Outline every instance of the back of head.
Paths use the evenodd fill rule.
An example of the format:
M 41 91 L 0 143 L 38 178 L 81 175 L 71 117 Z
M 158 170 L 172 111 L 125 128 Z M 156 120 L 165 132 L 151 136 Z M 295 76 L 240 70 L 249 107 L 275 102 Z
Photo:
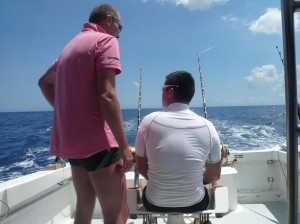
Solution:
M 195 90 L 195 86 L 194 79 L 191 74 L 185 71 L 176 71 L 166 76 L 165 85 L 172 85 L 177 86 L 174 90 L 174 97 L 177 103 L 178 102 L 185 103 L 189 104 L 192 99 L 194 95 Z
M 108 4 L 102 4 L 95 6 L 95 7 L 90 14 L 89 21 L 91 23 L 99 24 L 102 21 L 109 15 L 113 17 L 114 19 L 118 19 L 119 18 L 118 11 L 112 6 Z

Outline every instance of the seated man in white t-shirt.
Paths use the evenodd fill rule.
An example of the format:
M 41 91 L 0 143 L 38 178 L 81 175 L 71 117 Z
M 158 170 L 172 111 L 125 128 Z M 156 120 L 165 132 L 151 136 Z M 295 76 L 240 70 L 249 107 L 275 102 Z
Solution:
M 209 198 L 208 193 L 204 185 L 216 181 L 220 178 L 221 168 L 221 153 L 219 137 L 215 128 L 211 122 L 195 113 L 189 109 L 189 104 L 194 95 L 195 89 L 194 79 L 190 73 L 183 71 L 177 71 L 166 76 L 165 82 L 162 88 L 162 102 L 164 111 L 154 112 L 146 116 L 141 123 L 137 134 L 135 148 L 137 168 L 138 172 L 147 180 L 147 185 L 143 192 L 143 202 L 146 209 L 155 212 L 173 212 L 190 213 L 200 211 L 207 209 Z

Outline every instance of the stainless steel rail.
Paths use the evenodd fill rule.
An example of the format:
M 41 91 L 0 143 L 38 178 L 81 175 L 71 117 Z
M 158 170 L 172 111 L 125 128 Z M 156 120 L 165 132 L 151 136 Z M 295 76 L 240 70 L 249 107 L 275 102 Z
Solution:
M 298 137 L 300 132 L 300 128 L 298 122 L 297 83 L 296 66 L 295 43 L 294 16 L 295 12 L 300 10 L 300 1 L 288 0 L 281 0 L 282 26 L 283 39 L 284 59 L 285 86 L 286 100 L 286 116 L 287 128 L 286 126 L 287 134 L 287 157 L 288 187 L 287 191 L 288 193 L 287 197 L 288 203 L 287 223 L 291 224 L 298 223 L 298 153 Z

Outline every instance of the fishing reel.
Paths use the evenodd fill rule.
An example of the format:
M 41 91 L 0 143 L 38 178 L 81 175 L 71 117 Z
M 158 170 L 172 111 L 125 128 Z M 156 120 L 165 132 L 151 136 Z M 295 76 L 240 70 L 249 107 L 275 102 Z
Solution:
M 129 149 L 133 157 L 133 165 L 135 166 L 136 165 L 135 156 L 135 147 L 131 146 L 129 146 Z
M 221 143 L 221 164 L 222 166 L 228 163 L 228 156 L 230 153 L 229 154 L 229 149 L 228 145 Z

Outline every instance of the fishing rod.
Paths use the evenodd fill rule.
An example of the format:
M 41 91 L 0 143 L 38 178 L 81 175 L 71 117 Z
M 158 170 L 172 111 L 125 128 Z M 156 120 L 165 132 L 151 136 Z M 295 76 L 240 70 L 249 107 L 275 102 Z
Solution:
M 276 48 L 278 52 L 280 58 L 283 65 L 284 67 L 284 58 L 283 60 L 282 55 L 277 45 Z M 298 106 L 297 110 L 299 121 L 300 119 L 300 106 L 298 102 L 297 104 L 297 108 Z
M 138 107 L 137 124 L 137 131 L 141 122 L 141 103 L 142 87 L 142 64 L 140 64 L 140 68 L 139 81 L 139 86 L 138 103 Z M 136 168 L 134 168 L 134 187 L 138 187 L 139 185 L 139 174 Z
M 202 70 L 200 62 L 200 57 L 198 52 L 197 54 L 198 60 L 198 64 L 200 79 L 201 88 L 202 96 L 203 105 L 204 115 L 207 120 L 208 115 L 207 117 L 207 110 L 205 96 L 205 92 L 203 83 Z
M 207 109 L 205 96 L 205 92 L 203 83 L 202 70 L 200 62 L 200 58 L 199 53 L 197 53 L 198 59 L 198 65 L 200 77 L 201 90 L 202 94 L 203 105 L 204 115 L 207 120 L 208 115 L 207 114 Z M 221 143 L 221 157 L 222 165 L 226 163 L 228 161 L 228 157 L 229 153 L 228 145 Z M 216 186 L 217 184 L 216 180 L 215 182 L 212 183 L 212 186 Z
M 138 124 L 137 128 L 137 130 L 139 126 L 141 121 L 141 102 L 142 86 L 142 64 L 140 64 L 140 69 L 139 84 L 139 88 L 138 103 L 138 113 L 137 126 Z
M 203 83 L 202 70 L 200 62 L 200 57 L 198 52 L 197 54 L 198 60 L 198 64 L 200 79 L 201 88 L 202 96 L 203 105 L 204 115 L 207 120 L 208 115 L 207 117 L 207 110 L 205 96 L 205 92 Z M 211 187 L 216 186 L 217 186 L 217 181 L 215 181 L 211 183 Z M 221 154 L 223 154 L 223 145 L 222 147 Z

